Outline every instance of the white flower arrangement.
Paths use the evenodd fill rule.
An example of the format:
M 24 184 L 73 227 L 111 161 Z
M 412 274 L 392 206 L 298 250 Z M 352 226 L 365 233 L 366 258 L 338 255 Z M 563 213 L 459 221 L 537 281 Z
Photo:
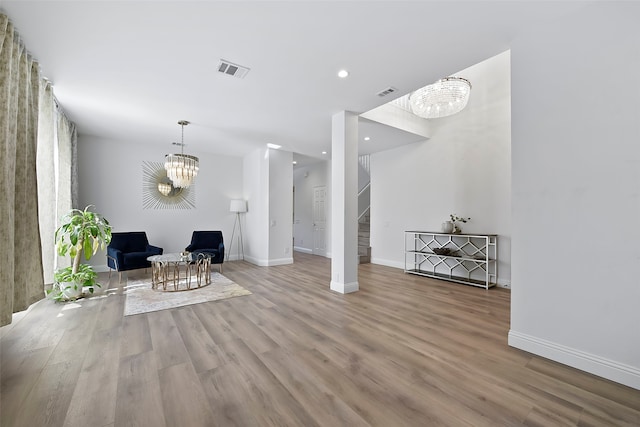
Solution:
M 457 216 L 457 214 L 450 214 L 450 219 L 454 226 L 453 231 L 454 234 L 460 233 L 462 231 L 461 227 L 457 224 L 458 222 L 465 223 L 471 220 L 471 218 L 466 218 Z

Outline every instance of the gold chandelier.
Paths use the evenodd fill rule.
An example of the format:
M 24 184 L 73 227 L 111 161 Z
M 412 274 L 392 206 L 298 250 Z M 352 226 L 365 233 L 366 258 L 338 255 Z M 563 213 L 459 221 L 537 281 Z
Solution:
M 165 196 L 168 196 L 170 193 L 172 189 L 172 186 L 169 184 L 164 182 L 160 182 L 157 186 L 158 187 L 158 191 Z
M 429 119 L 444 117 L 458 113 L 465 108 L 468 102 L 471 88 L 469 80 L 459 77 L 447 77 L 437 81 L 437 82 L 419 89 L 412 93 L 409 98 L 409 102 L 411 109 L 417 116 Z
M 199 171 L 199 161 L 198 157 L 184 154 L 184 126 L 188 125 L 190 122 L 183 120 L 178 121 L 178 123 L 181 127 L 182 131 L 181 150 L 181 154 L 169 154 L 165 155 L 165 161 L 164 166 L 167 172 L 167 176 L 171 180 L 174 187 L 181 188 L 187 188 L 192 184 Z

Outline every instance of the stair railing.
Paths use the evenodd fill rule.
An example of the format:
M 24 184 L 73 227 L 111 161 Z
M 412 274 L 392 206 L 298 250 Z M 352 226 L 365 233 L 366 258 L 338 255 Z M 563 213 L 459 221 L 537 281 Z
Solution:
M 358 222 L 361 222 L 364 217 L 370 212 L 370 187 L 371 183 L 369 177 L 369 181 L 362 187 L 358 193 Z M 359 156 L 358 160 L 360 165 L 366 172 L 370 178 L 370 155 L 367 154 Z
M 358 194 L 358 222 L 361 222 L 361 219 L 365 217 L 370 210 L 370 182 L 365 185 L 365 186 Z

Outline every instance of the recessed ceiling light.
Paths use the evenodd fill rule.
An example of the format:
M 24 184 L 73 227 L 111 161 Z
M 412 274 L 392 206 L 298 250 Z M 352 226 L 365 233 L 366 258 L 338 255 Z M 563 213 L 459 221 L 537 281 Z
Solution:
M 294 160 L 292 163 L 295 165 L 297 164 L 297 161 Z
M 349 73 L 347 70 L 340 70 L 337 75 L 341 78 L 345 78 L 348 77 Z
M 322 151 L 323 156 L 324 155 L 328 153 L 326 151 Z
M 369 141 L 371 138 L 367 136 L 368 137 L 364 137 L 364 141 Z
M 281 145 L 274 144 L 272 143 L 268 143 L 267 146 L 268 148 L 275 149 L 280 149 L 281 147 Z

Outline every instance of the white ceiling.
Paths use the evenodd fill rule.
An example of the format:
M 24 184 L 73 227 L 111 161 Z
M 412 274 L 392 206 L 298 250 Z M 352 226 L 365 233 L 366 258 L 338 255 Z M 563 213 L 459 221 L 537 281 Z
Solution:
M 53 81 L 56 97 L 82 135 L 152 144 L 170 150 L 171 142 L 180 140 L 179 119 L 189 120 L 192 124 L 185 128 L 186 153 L 197 155 L 201 152 L 242 155 L 270 142 L 282 145 L 283 149 L 315 157 L 331 149 L 331 116 L 342 109 L 362 113 L 409 92 L 506 50 L 519 31 L 585 5 L 578 1 L 348 1 L 232 1 L 0 1 L 0 7 L 14 23 L 31 53 L 39 60 L 44 75 Z M 367 150 L 361 142 L 361 151 L 370 152 L 390 148 L 393 144 L 413 142 L 421 138 L 361 119 L 360 137 L 370 133 L 372 140 Z M 217 73 L 220 58 L 251 68 L 244 80 Z M 396 94 L 382 99 L 376 93 L 390 86 L 397 88 Z M 350 72 L 348 79 L 339 79 L 335 73 L 344 68 Z

